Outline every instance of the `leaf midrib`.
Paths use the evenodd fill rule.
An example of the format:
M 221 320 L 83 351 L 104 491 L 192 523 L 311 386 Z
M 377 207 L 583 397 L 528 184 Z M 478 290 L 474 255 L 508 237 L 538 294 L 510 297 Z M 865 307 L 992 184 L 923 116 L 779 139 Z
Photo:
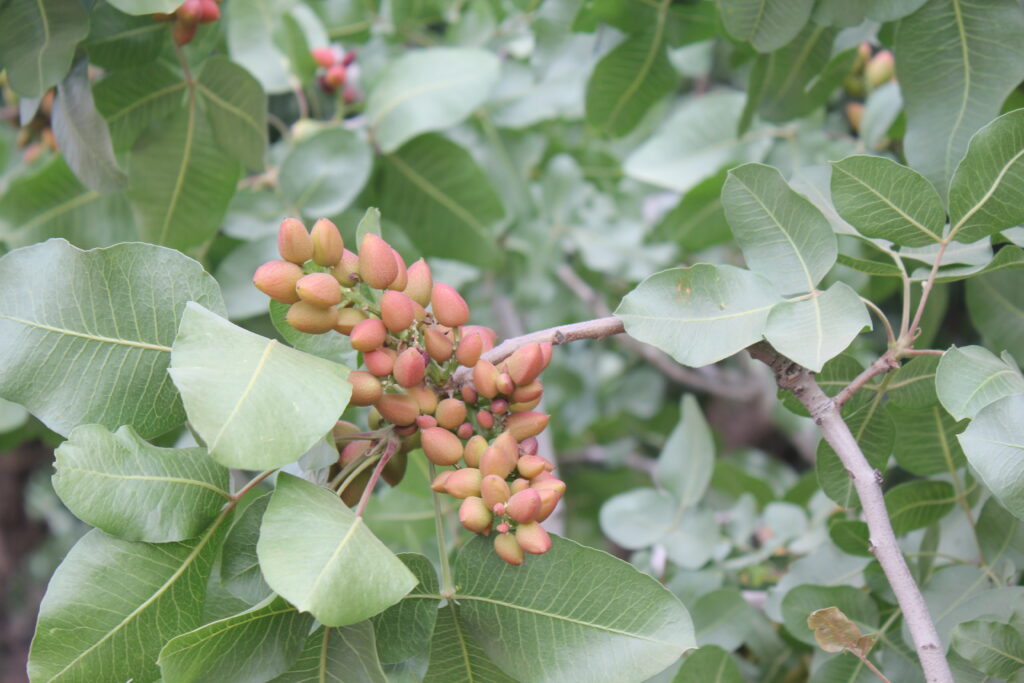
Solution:
M 62 471 L 74 471 L 106 478 L 122 480 L 160 482 L 197 486 L 208 489 L 229 500 L 231 499 L 231 494 L 216 486 L 204 481 L 188 479 L 179 477 L 148 475 L 126 475 L 83 468 L 78 466 L 71 465 L 62 467 Z
M 476 220 L 474 216 L 443 192 L 424 178 L 396 155 L 388 155 L 384 158 L 394 164 L 397 169 L 424 192 L 433 197 L 450 211 L 461 219 L 469 227 L 486 239 L 486 232 L 484 226 Z
M 247 385 L 239 397 L 231 411 L 226 418 L 220 429 L 210 444 L 208 449 L 210 453 L 214 452 L 218 443 L 226 431 L 240 411 L 242 406 L 251 394 L 254 386 L 261 374 L 267 362 L 271 352 L 278 344 L 277 340 L 269 340 L 251 376 Z
M 59 334 L 87 339 L 92 341 L 126 346 L 170 353 L 172 349 L 165 346 L 138 341 L 108 337 L 56 327 L 21 318 L 0 313 L 0 319 L 5 319 L 25 326 Z
M 635 78 L 624 91 L 609 114 L 605 127 L 608 131 L 612 129 L 625 104 L 636 92 L 652 68 L 653 64 L 662 42 L 666 21 L 667 11 L 670 0 L 662 0 L 658 8 L 657 23 L 652 41 L 643 63 Z
M 832 169 L 840 171 L 856 182 L 860 184 L 906 220 L 914 227 L 925 234 L 936 242 L 941 242 L 943 239 L 905 212 L 887 197 L 883 195 L 866 182 L 848 171 L 838 164 L 834 164 Z

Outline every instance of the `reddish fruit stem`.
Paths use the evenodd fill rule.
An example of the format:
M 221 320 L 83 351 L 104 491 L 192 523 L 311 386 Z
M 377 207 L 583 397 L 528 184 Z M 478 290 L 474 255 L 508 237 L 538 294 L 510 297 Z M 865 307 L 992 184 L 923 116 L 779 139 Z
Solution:
M 359 502 L 356 513 L 357 517 L 361 517 L 385 466 L 397 449 L 398 443 L 393 438 L 389 440 L 384 453 L 374 469 Z

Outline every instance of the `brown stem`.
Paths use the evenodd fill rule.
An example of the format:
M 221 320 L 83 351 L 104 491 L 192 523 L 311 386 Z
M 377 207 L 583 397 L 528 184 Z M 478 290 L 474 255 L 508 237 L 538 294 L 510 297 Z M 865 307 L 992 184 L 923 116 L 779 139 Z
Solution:
M 752 357 L 763 362 L 773 370 L 778 387 L 791 392 L 805 406 L 817 425 L 823 437 L 832 447 L 853 480 L 870 534 L 870 548 L 878 560 L 896 597 L 915 646 L 926 680 L 930 683 L 952 683 L 953 679 L 931 616 L 919 588 L 910 572 L 896 539 L 885 504 L 881 484 L 881 474 L 870 467 L 859 446 L 840 414 L 836 401 L 828 397 L 817 384 L 812 373 L 781 355 L 765 342 L 759 342 L 748 349 Z
M 834 402 L 837 410 L 843 406 L 855 393 L 872 379 L 878 375 L 883 374 L 900 367 L 899 361 L 895 359 L 891 352 L 886 352 L 870 365 L 836 395 Z

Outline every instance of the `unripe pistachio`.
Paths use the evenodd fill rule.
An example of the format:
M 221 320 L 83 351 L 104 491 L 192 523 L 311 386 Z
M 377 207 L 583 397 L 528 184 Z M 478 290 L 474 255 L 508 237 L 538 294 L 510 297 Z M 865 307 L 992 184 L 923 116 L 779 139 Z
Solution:
M 481 335 L 483 342 L 483 351 L 486 352 L 493 348 L 497 342 L 497 333 L 491 328 L 485 326 L 475 325 L 465 325 L 461 327 L 463 337 L 476 333 Z
M 468 335 L 463 335 L 456 350 L 456 357 L 460 365 L 468 367 L 473 367 L 479 359 L 483 350 L 483 337 L 478 333 L 473 333 Z
M 472 375 L 474 387 L 479 394 L 488 398 L 495 398 L 498 393 L 497 383 L 499 374 L 495 366 L 485 359 L 480 359 L 474 366 Z
M 327 92 L 332 92 L 345 83 L 347 72 L 346 66 L 339 64 L 334 64 L 326 69 L 321 82 L 322 85 Z
M 468 439 L 463 452 L 463 459 L 468 467 L 479 467 L 481 458 L 484 452 L 488 447 L 488 441 L 481 435 L 473 435 Z
M 496 535 L 494 545 L 496 554 L 509 564 L 517 566 L 523 564 L 524 560 L 524 553 L 515 536 L 508 532 L 508 524 L 499 525 L 499 531 L 503 525 L 506 529 Z
M 464 384 L 460 389 L 460 394 L 463 400 L 468 404 L 476 404 L 479 398 L 478 393 L 474 387 L 468 384 Z
M 392 254 L 396 264 L 397 272 L 396 276 L 392 282 L 388 285 L 388 290 L 392 290 L 401 292 L 406 288 L 408 280 L 407 269 L 404 260 L 398 252 L 392 248 Z
M 550 419 L 549 415 L 542 413 L 526 411 L 513 413 L 506 419 L 506 429 L 519 441 L 538 434 L 544 430 L 548 424 Z
M 433 415 L 438 405 L 438 399 L 436 394 L 431 389 L 424 385 L 420 385 L 407 388 L 406 393 L 415 399 L 419 407 L 420 412 L 425 415 Z
M 274 260 L 263 264 L 257 269 L 253 277 L 253 284 L 261 291 L 273 299 L 282 303 L 291 304 L 299 301 L 299 296 L 296 290 L 296 284 L 303 276 L 303 272 L 300 266 L 285 260 Z
M 367 468 L 358 474 L 346 487 L 342 492 L 340 497 L 347 507 L 353 507 L 359 503 L 372 475 L 371 468 Z
M 481 428 L 485 430 L 489 430 L 493 428 L 495 420 L 493 414 L 483 408 L 476 413 L 476 421 Z
M 331 273 L 342 287 L 351 287 L 357 282 L 359 274 L 359 259 L 356 254 L 344 248 L 340 261 L 332 268 Z
M 397 334 L 405 330 L 412 325 L 415 319 L 414 303 L 404 294 L 398 291 L 386 290 L 381 300 L 381 318 L 387 328 L 392 332 Z
M 371 318 L 363 321 L 355 325 L 350 334 L 351 345 L 354 350 L 365 352 L 373 351 L 378 348 L 385 342 L 387 334 L 386 328 L 381 320 Z
M 536 520 L 541 508 L 541 498 L 537 490 L 531 489 L 526 489 L 511 496 L 508 500 L 505 511 L 507 515 L 520 524 L 530 523 Z
M 332 436 L 335 442 L 336 446 L 338 446 L 349 441 L 350 440 L 345 437 L 350 434 L 361 432 L 361 428 L 351 422 L 339 420 L 332 429 Z
M 421 436 L 421 444 L 427 458 L 436 465 L 445 466 L 455 465 L 462 457 L 463 446 L 458 437 L 451 432 L 441 427 L 433 427 L 423 430 Z
M 496 383 L 496 388 L 499 394 L 510 395 L 514 392 L 515 386 L 514 382 L 511 377 L 507 372 L 501 372 L 498 376 Z
M 420 448 L 421 444 L 420 433 L 418 430 L 418 425 L 414 425 L 417 427 L 417 431 L 413 434 L 405 438 L 401 439 L 397 453 L 409 453 Z
M 425 430 L 431 428 L 437 427 L 437 420 L 431 415 L 420 415 L 416 420 L 416 424 L 421 430 Z
M 499 435 L 494 441 L 492 445 L 501 449 L 505 452 L 507 456 L 514 464 L 519 456 L 518 442 L 510 432 L 506 431 Z
M 542 369 L 547 367 L 551 361 L 553 353 L 553 346 L 552 342 L 543 342 L 539 344 L 542 356 Z
M 419 323 L 422 323 L 426 318 L 427 313 L 425 308 L 418 303 L 413 300 L 414 314 L 414 320 Z
M 343 239 L 336 225 L 327 218 L 320 218 L 315 222 L 310 234 L 313 246 L 312 260 L 320 266 L 333 266 L 341 261 L 344 250 L 344 244 Z
M 345 445 L 342 449 L 339 456 L 339 464 L 343 467 L 350 464 L 370 450 L 373 442 L 366 440 L 360 440 L 358 441 L 352 441 Z
M 409 267 L 407 271 L 407 284 L 403 291 L 408 296 L 414 301 L 422 306 L 427 306 L 430 302 L 433 285 L 431 270 L 424 260 L 421 258 Z
M 545 462 L 543 458 L 535 455 L 526 455 L 519 458 L 517 465 L 518 472 L 524 477 L 528 479 L 532 479 L 541 473 L 545 471 Z
M 541 490 L 549 490 L 553 491 L 560 496 L 564 494 L 566 487 L 565 482 L 552 476 L 549 478 L 542 478 L 544 474 L 549 474 L 545 472 L 531 480 L 530 484 L 530 488 Z
M 349 373 L 348 380 L 352 386 L 352 392 L 350 403 L 355 406 L 367 406 L 375 404 L 382 396 L 383 390 L 381 383 L 375 376 L 368 372 L 362 371 L 353 371 Z
M 326 68 L 332 65 L 336 62 L 336 55 L 333 49 L 329 47 L 319 47 L 311 50 L 311 55 L 316 63 L 321 67 Z
M 383 239 L 372 233 L 367 233 L 363 238 L 359 251 L 359 274 L 363 282 L 377 289 L 386 289 L 398 275 L 398 268 L 392 253 L 392 249 Z
M 404 477 L 406 472 L 408 461 L 408 453 L 400 451 L 392 455 L 381 471 L 381 477 L 388 485 L 393 487 L 398 485 Z
M 894 61 L 893 54 L 888 50 L 881 50 L 872 57 L 865 68 L 865 79 L 869 90 L 873 90 L 889 81 L 894 76 Z
M 492 511 L 495 516 L 503 516 L 505 513 L 505 507 L 504 503 L 497 503 L 493 506 Z M 505 533 L 508 531 L 508 525 L 503 523 L 502 525 L 506 528 L 500 532 Z
M 347 335 L 351 334 L 352 329 L 359 323 L 367 319 L 367 315 L 362 311 L 358 309 L 348 308 L 343 308 L 338 310 L 338 320 L 335 326 L 335 330 L 342 334 Z
M 496 415 L 501 415 L 507 413 L 510 405 L 506 399 L 495 399 L 491 401 L 490 408 L 490 412 Z
M 338 309 L 333 307 L 325 308 L 314 305 L 304 301 L 300 301 L 291 305 L 286 314 L 286 321 L 298 331 L 310 334 L 322 334 L 333 330 L 338 318 Z
M 536 379 L 544 368 L 543 355 L 539 344 L 533 343 L 518 348 L 506 361 L 509 375 L 516 386 L 528 384 Z
M 311 237 L 302 223 L 294 218 L 285 218 L 280 225 L 278 233 L 278 251 L 284 260 L 300 265 L 311 259 L 313 254 L 313 246 Z
M 485 476 L 490 475 L 496 475 L 502 479 L 507 478 L 515 468 L 515 460 L 510 460 L 506 452 L 500 448 L 492 445 L 485 450 L 480 459 L 480 470 Z
M 525 552 L 533 554 L 542 554 L 548 551 L 551 547 L 551 540 L 546 530 L 537 521 L 532 523 L 520 524 L 516 527 L 515 537 L 518 544 Z
M 449 360 L 452 354 L 453 348 L 452 340 L 445 334 L 435 327 L 428 327 L 424 333 L 424 341 L 427 352 L 434 361 L 440 364 Z
M 394 370 L 394 376 L 397 383 L 403 387 L 411 387 L 416 386 L 423 382 L 426 368 L 422 355 L 416 348 L 410 347 L 401 352 L 395 361 Z
M 515 479 L 510 485 L 510 489 L 513 494 L 517 493 L 520 491 L 530 488 L 530 482 L 525 479 L 520 477 Z
M 474 433 L 473 426 L 469 422 L 465 422 L 457 428 L 456 433 L 460 439 L 466 440 L 472 437 Z
M 326 273 L 311 273 L 300 278 L 296 284 L 295 289 L 298 295 L 303 301 L 322 308 L 335 306 L 341 302 L 342 296 L 340 286 L 334 277 Z
M 380 347 L 372 351 L 364 353 L 363 361 L 368 371 L 375 376 L 379 378 L 387 377 L 393 372 L 397 353 L 392 349 Z
M 552 513 L 560 500 L 561 494 L 554 490 L 548 489 L 532 489 L 537 491 L 541 499 L 541 507 L 537 517 L 536 521 L 541 522 L 545 521 Z
M 481 485 L 481 496 L 488 509 L 494 509 L 496 504 L 503 504 L 509 500 L 511 493 L 508 485 L 504 479 L 494 474 L 490 474 L 483 477 Z
M 518 413 L 531 411 L 539 405 L 541 400 L 540 397 L 527 402 L 512 403 L 508 406 L 511 413 Z
M 476 496 L 471 496 L 466 498 L 460 506 L 458 516 L 460 522 L 464 528 L 475 533 L 489 535 L 493 517 L 492 513 L 481 498 Z
M 522 455 L 535 456 L 539 450 L 539 443 L 536 437 L 529 437 L 522 440 L 519 444 L 519 453 Z
M 472 496 L 479 496 L 481 492 L 482 475 L 480 469 L 468 468 L 455 469 L 445 482 L 445 487 L 447 492 L 454 497 L 462 499 Z
M 466 420 L 467 412 L 465 404 L 460 400 L 453 398 L 447 398 L 442 400 L 438 403 L 435 415 L 440 426 L 451 430 L 455 430 Z
M 542 384 L 537 380 L 525 385 L 517 386 L 511 397 L 513 403 L 522 403 L 537 400 L 542 396 L 543 390 Z
M 414 398 L 406 394 L 384 394 L 375 405 L 384 419 L 398 426 L 411 426 L 419 415 L 419 406 Z
M 431 306 L 435 319 L 443 325 L 450 327 L 456 327 L 466 324 L 469 319 L 469 308 L 462 296 L 453 288 L 443 283 L 434 283 L 431 295 Z
M 372 431 L 380 428 L 383 422 L 383 418 L 377 408 L 374 406 L 368 411 L 367 420 L 369 426 Z
M 854 133 L 859 133 L 861 127 L 861 123 L 865 109 L 864 103 L 852 101 L 847 103 L 846 108 L 846 113 L 851 129 Z
M 446 484 L 447 480 L 454 470 L 444 470 L 435 476 L 431 483 L 431 490 L 440 493 L 447 493 Z

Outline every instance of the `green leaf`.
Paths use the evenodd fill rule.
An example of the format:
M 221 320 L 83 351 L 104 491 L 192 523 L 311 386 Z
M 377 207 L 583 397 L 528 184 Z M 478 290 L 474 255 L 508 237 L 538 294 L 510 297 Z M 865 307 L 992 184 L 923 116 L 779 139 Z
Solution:
M 173 346 L 170 373 L 181 394 L 191 425 L 203 439 L 211 456 L 225 466 L 254 470 L 280 466 L 295 461 L 329 431 L 348 403 L 352 387 L 346 380 L 347 368 L 290 348 L 240 328 L 196 304 L 188 304 Z
M 906 409 L 896 406 L 889 406 L 897 427 L 896 447 L 894 453 L 897 463 L 904 469 L 914 474 L 925 476 L 945 472 L 953 473 L 965 464 L 964 455 L 955 435 L 964 427 L 947 414 L 940 405 L 934 404 L 924 408 Z
M 88 33 L 89 19 L 86 9 L 79 0 L 36 0 L 32 2 L 6 2 L 0 9 L 0 66 L 6 69 L 7 83 L 21 97 L 40 97 L 52 86 L 63 79 L 69 68 L 77 45 Z
M 401 226 L 423 256 L 437 256 L 460 260 L 479 265 L 491 265 L 499 261 L 501 254 L 494 242 L 493 226 L 503 215 L 504 211 L 499 197 L 482 171 L 465 149 L 438 135 L 424 135 L 413 140 L 394 153 L 383 157 L 379 200 L 384 216 Z
M 958 625 L 953 631 L 952 646 L 955 651 L 983 673 L 1000 678 L 1008 679 L 1024 666 L 1024 639 L 1019 631 L 1011 625 L 994 621 L 972 620 Z
M 868 593 L 853 587 L 844 585 L 832 586 L 803 584 L 788 591 L 782 601 L 782 612 L 784 624 L 791 635 L 803 642 L 813 646 L 817 644 L 814 632 L 808 625 L 808 618 L 812 612 L 830 607 L 836 607 L 862 630 L 869 632 L 876 630 L 879 617 L 878 608 Z
M 216 56 L 205 60 L 195 86 L 205 101 L 207 116 L 218 145 L 232 157 L 245 165 L 248 170 L 260 170 L 264 169 L 267 146 L 266 97 L 259 82 L 247 70 L 222 57 Z
M 389 680 L 382 669 L 376 655 L 374 632 L 368 621 L 364 621 L 344 627 L 318 627 L 307 639 L 302 651 L 292 667 L 282 675 L 273 679 L 273 683 L 385 683 Z
M 134 16 L 121 12 L 111 4 L 105 3 L 95 7 L 90 15 L 90 30 L 84 45 L 91 63 L 110 69 L 117 69 L 140 66 L 157 59 L 165 43 L 167 31 L 166 24 L 154 21 L 151 16 Z M 176 0 L 164 0 L 171 3 Z
M 994 498 L 989 498 L 981 510 L 975 529 L 979 545 L 986 562 L 989 566 L 997 566 L 1004 559 L 1010 561 L 1016 569 L 1024 567 L 1024 522 L 1011 514 Z
M 271 592 L 261 573 L 256 550 L 261 523 L 271 496 L 266 493 L 252 501 L 238 517 L 228 532 L 223 543 L 220 570 L 221 581 L 227 591 L 251 605 L 255 605 L 265 599 Z
M 770 140 L 767 136 L 759 136 L 751 141 L 738 137 L 736 132 L 745 99 L 741 92 L 722 90 L 686 100 L 658 129 L 654 134 L 627 157 L 622 170 L 628 175 L 642 181 L 679 192 L 686 192 L 724 167 L 738 162 L 759 160 L 767 150 Z
M 1004 507 L 1019 518 L 1024 519 L 1024 440 L 1024 422 L 1019 417 L 1024 414 L 1024 394 L 1014 394 L 1000 399 L 981 409 L 964 432 L 958 437 L 967 459 L 973 469 Z
M 371 618 L 376 636 L 376 650 L 383 664 L 397 664 L 426 650 L 434 632 L 438 613 L 437 604 L 427 600 L 403 600 Z M 425 556 L 414 553 L 402 553 L 397 556 L 416 577 L 418 584 L 413 590 L 419 593 L 437 593 L 439 589 L 437 577 L 433 564 Z
M 683 605 L 657 581 L 612 556 L 556 536 L 550 552 L 528 558 L 523 566 L 509 566 L 494 553 L 491 540 L 477 537 L 464 546 L 455 563 L 459 617 L 493 661 L 504 670 L 530 681 L 641 681 L 671 665 L 685 650 L 696 647 L 692 623 Z M 578 656 L 581 650 L 589 653 L 585 659 Z
M 56 472 L 53 477 L 54 489 L 66 506 L 80 519 L 110 534 L 127 540 L 155 542 L 179 541 L 197 536 L 210 524 L 229 496 L 229 471 L 210 460 L 202 448 L 176 449 L 154 447 L 143 440 L 128 426 L 112 432 L 99 425 L 84 425 L 73 430 L 68 439 L 56 451 Z
M 714 645 L 706 645 L 687 655 L 672 683 L 687 683 L 698 681 L 705 683 L 740 683 L 744 681 L 738 666 L 730 653 Z
M 809 299 L 783 302 L 775 305 L 770 311 L 764 334 L 766 339 L 775 349 L 795 362 L 815 372 L 820 372 L 826 362 L 841 354 L 865 328 L 871 329 L 871 320 L 866 307 L 857 293 L 843 282 L 836 282 L 826 291 L 813 294 Z
M 1019 201 L 1024 191 L 1024 108 L 1003 115 L 979 130 L 970 140 L 966 153 L 957 167 L 952 179 L 949 192 L 951 237 L 961 242 L 973 242 L 1024 222 L 1024 211 Z
M 166 372 L 180 317 L 188 301 L 198 301 L 216 310 L 224 310 L 216 284 L 200 265 L 179 252 L 152 245 L 132 243 L 84 252 L 59 239 L 9 252 L 0 261 L 0 363 L 0 395 L 23 405 L 51 429 L 64 435 L 80 424 L 98 423 L 110 429 L 129 424 L 144 438 L 159 435 L 181 424 L 185 417 L 178 395 Z
M 341 626 L 359 622 L 381 612 L 397 602 L 417 584 L 419 579 L 366 528 L 361 517 L 357 517 L 333 492 L 284 473 L 277 478 L 277 486 L 263 520 L 257 551 L 264 576 L 271 588 L 294 604 L 301 611 L 310 612 L 325 626 Z
M 95 108 L 87 74 L 88 65 L 85 60 L 79 60 L 57 87 L 57 95 L 54 101 L 51 124 L 56 141 L 68 165 L 87 188 L 100 192 L 111 192 L 126 185 L 126 177 L 114 157 L 109 129 Z
M 626 332 L 632 337 L 661 349 L 683 364 L 695 367 L 707 365 L 730 356 L 762 338 L 770 309 L 780 300 L 767 280 L 760 275 L 728 265 L 718 266 L 700 264 L 686 268 L 669 269 L 650 276 L 624 297 L 614 314 L 624 321 Z
M 220 150 L 208 121 L 199 112 L 194 102 L 138 139 L 129 156 L 129 196 L 135 208 L 141 236 L 147 241 L 180 249 L 196 246 L 211 238 L 220 225 L 240 175 L 240 165 Z
M 723 188 L 722 199 L 726 215 L 751 270 L 766 277 L 782 295 L 802 294 L 815 291 L 817 285 L 836 261 L 837 241 L 829 223 L 817 208 L 803 196 L 793 191 L 777 169 L 760 164 L 746 164 L 731 170 Z
M 120 150 L 129 148 L 143 131 L 153 122 L 164 119 L 175 112 L 180 111 L 187 86 L 181 75 L 162 62 L 158 62 L 132 69 L 117 70 L 107 75 L 93 86 L 96 107 L 104 115 L 110 128 L 114 148 Z
M 412 51 L 390 62 L 367 99 L 366 115 L 375 143 L 386 153 L 394 152 L 406 142 L 423 133 L 447 129 L 462 121 L 486 101 L 499 76 L 499 61 L 492 53 L 477 49 L 440 47 Z
M 26 246 L 54 237 L 62 237 L 81 248 L 105 247 L 120 242 L 137 240 L 137 234 L 130 206 L 122 193 L 104 194 L 86 188 L 70 169 L 62 156 L 55 156 L 52 160 L 38 168 L 32 167 L 29 172 L 12 178 L 0 199 L 0 237 L 11 248 Z
M 123 12 L 134 15 L 151 14 L 160 12 L 169 13 L 175 10 L 181 3 L 177 0 L 107 0 L 110 4 Z
M 450 681 L 479 681 L 489 683 L 510 683 L 515 680 L 507 675 L 490 660 L 480 645 L 460 618 L 460 608 L 450 601 L 438 611 L 437 622 L 430 644 L 430 657 L 424 683 L 446 683 Z
M 754 609 L 743 597 L 738 589 L 729 587 L 712 591 L 701 596 L 693 606 L 692 616 L 696 630 L 697 641 L 701 646 L 714 645 L 732 651 L 741 646 L 749 636 L 753 625 Z
M 886 22 L 893 21 L 909 14 L 920 8 L 927 0 L 867 0 L 867 6 L 866 13 L 869 18 L 879 22 Z
M 161 650 L 158 662 L 164 680 L 185 683 L 216 680 L 225 683 L 245 683 L 268 680 L 288 670 L 301 651 L 313 622 L 312 616 L 300 613 L 280 596 L 273 596 L 261 604 L 239 614 L 210 623 L 171 639 Z
M 650 488 L 639 488 L 612 497 L 603 504 L 600 511 L 601 530 L 615 543 L 627 549 L 638 550 L 657 544 L 664 546 L 673 562 L 684 568 L 695 569 L 705 565 L 713 556 L 716 548 L 718 528 L 713 516 L 708 510 L 683 506 L 669 493 Z
M 586 120 L 589 125 L 613 137 L 622 136 L 634 129 L 652 106 L 675 88 L 679 80 L 679 75 L 670 62 L 666 53 L 665 32 L 668 3 L 662 1 L 656 18 L 640 33 L 628 36 L 597 63 L 588 81 L 586 91 Z
M 807 22 L 810 17 L 814 4 L 814 0 L 786 0 L 782 2 L 774 2 L 770 0 L 720 0 L 718 3 L 725 28 L 734 39 L 749 42 L 760 52 L 771 52 L 784 46 L 794 39 Z
M 119 540 L 98 530 L 90 531 L 72 548 L 51 579 L 41 603 L 37 628 L 29 657 L 28 673 L 31 681 L 155 680 L 159 675 L 155 659 L 167 640 L 201 625 L 203 598 L 210 571 L 218 550 L 222 517 L 198 539 L 183 543 L 151 544 Z
M 882 157 L 854 155 L 832 164 L 831 187 L 832 199 L 839 214 L 864 236 L 886 239 L 897 244 L 909 246 L 924 246 L 941 241 L 945 225 L 945 209 L 941 198 L 935 188 L 926 178 L 909 168 Z
M 893 451 L 896 429 L 888 407 L 875 400 L 860 406 L 843 416 L 869 464 L 874 469 L 883 469 Z M 818 480 L 823 492 L 840 505 L 848 508 L 859 507 L 859 499 L 849 473 L 830 445 L 822 439 L 818 446 L 816 457 L 816 471 Z
M 981 409 L 1002 397 L 1017 393 L 1024 393 L 1024 378 L 1012 357 L 1004 353 L 1002 358 L 997 357 L 991 352 L 981 346 L 968 346 L 960 348 L 953 346 L 939 360 L 935 382 L 938 397 L 945 409 L 957 420 L 974 417 Z
M 290 149 L 282 164 L 279 176 L 281 192 L 292 205 L 306 216 L 317 217 L 341 213 L 359 194 L 369 177 L 373 164 L 373 156 L 370 147 L 360 134 L 340 127 L 324 129 L 303 140 Z
M 1024 587 L 1017 586 L 992 589 L 990 579 L 981 569 L 971 566 L 946 565 L 938 568 L 922 591 L 928 608 L 933 617 L 940 640 L 940 647 L 945 652 L 949 647 L 954 629 L 959 624 L 979 618 L 996 619 L 1004 622 L 1008 621 L 1024 599 Z M 904 641 L 911 642 L 908 630 L 904 622 L 903 629 Z
M 712 434 L 695 397 L 691 394 L 684 394 L 680 409 L 680 420 L 669 436 L 656 464 L 654 478 L 658 485 L 672 493 L 681 506 L 695 505 L 703 496 L 711 479 L 715 458 L 715 449 Z
M 674 241 L 680 248 L 690 252 L 697 252 L 712 245 L 730 241 L 732 236 L 721 205 L 721 189 L 726 177 L 726 172 L 720 172 L 699 183 L 688 191 L 674 208 L 669 211 L 655 227 L 649 237 L 658 240 Z
M 987 347 L 998 350 L 1004 350 L 1017 358 L 1024 358 L 1024 272 L 1017 270 L 1006 270 L 971 278 L 967 283 L 967 303 L 966 307 L 972 323 L 985 339 Z
M 904 148 L 909 164 L 934 183 L 943 196 L 972 135 L 998 115 L 1000 107 L 1008 94 L 1024 77 L 1024 16 L 1015 0 L 987 0 L 969 3 L 962 0 L 929 0 L 917 11 L 896 24 L 894 44 L 896 73 L 904 100 L 907 122 Z
M 886 388 L 887 394 L 892 406 L 903 409 L 922 409 L 935 405 L 939 401 L 936 391 L 936 369 L 939 363 L 939 357 L 932 355 L 927 355 L 914 358 L 895 371 Z
M 281 47 L 276 44 L 274 38 L 284 20 L 284 15 L 292 3 L 275 0 L 236 0 L 225 18 L 228 49 L 231 60 L 244 68 L 259 79 L 264 90 L 270 94 L 286 93 L 292 89 L 291 62 Z
M 837 519 L 828 525 L 829 536 L 833 543 L 846 553 L 866 557 L 873 557 L 870 547 L 870 533 L 866 523 L 858 520 Z
M 911 531 L 929 526 L 943 517 L 954 508 L 956 497 L 953 486 L 945 481 L 929 480 L 916 480 L 893 487 L 885 493 L 885 501 L 895 534 L 899 536 Z

